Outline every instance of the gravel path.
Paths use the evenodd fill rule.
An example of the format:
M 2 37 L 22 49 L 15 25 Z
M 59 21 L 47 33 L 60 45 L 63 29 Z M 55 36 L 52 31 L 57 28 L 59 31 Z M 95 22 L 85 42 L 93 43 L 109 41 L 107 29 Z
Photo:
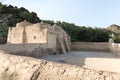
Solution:
M 117 72 L 120 73 L 120 59 L 113 55 L 113 54 L 105 52 L 96 52 L 80 51 L 72 51 L 66 54 L 56 55 L 48 55 L 41 58 L 43 59 L 56 62 L 64 63 L 68 64 L 77 65 L 85 68 L 94 69 L 99 71 L 100 70 L 113 72 Z

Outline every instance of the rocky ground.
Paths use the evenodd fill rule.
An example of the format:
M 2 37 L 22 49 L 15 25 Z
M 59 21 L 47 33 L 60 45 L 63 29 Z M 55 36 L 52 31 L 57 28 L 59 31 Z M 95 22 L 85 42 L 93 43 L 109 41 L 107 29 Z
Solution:
M 84 56 L 82 51 L 81 55 L 81 59 L 80 56 L 80 52 L 74 52 L 67 54 L 63 55 L 59 55 L 51 56 L 52 57 L 48 56 L 50 58 L 45 57 L 48 59 L 54 60 L 52 61 L 41 60 L 43 59 L 38 59 L 30 57 L 22 56 L 7 54 L 3 52 L 0 52 L 0 80 L 120 80 L 120 73 L 117 73 L 105 71 L 98 71 L 91 69 L 82 68 L 79 66 L 85 67 L 87 60 L 86 56 L 87 55 L 89 54 L 89 52 L 85 52 Z M 69 63 L 67 62 L 71 62 L 71 64 L 76 63 L 74 62 L 79 63 L 80 61 L 81 65 L 80 66 L 63 64 L 64 63 Z M 93 59 L 94 58 L 96 53 L 91 53 L 92 54 L 88 56 L 87 56 L 88 57 Z M 118 67 L 120 66 L 116 65 L 118 63 L 115 63 L 111 62 L 111 64 L 116 66 Z M 101 59 L 102 54 L 103 53 L 99 54 L 99 57 L 95 57 Z M 111 58 L 110 56 L 106 58 L 114 59 L 113 57 Z M 63 63 L 59 63 L 53 62 L 53 61 L 57 61 L 57 62 L 61 62 Z M 94 61 L 96 61 L 98 66 L 99 61 L 98 63 L 96 60 L 98 59 L 93 60 Z M 107 57 L 103 57 L 103 59 L 105 58 Z M 116 68 L 117 70 L 119 69 L 117 68 Z M 78 65 L 80 64 L 76 64 Z M 98 68 L 100 68 L 99 66 Z M 92 59 L 91 61 L 92 62 Z M 102 68 L 103 70 L 103 67 Z
M 116 72 L 120 73 L 120 59 L 116 57 L 116 56 L 111 53 L 105 52 L 95 52 L 79 51 L 72 51 L 66 54 L 56 55 L 50 55 L 42 57 L 42 59 L 44 59 L 50 61 L 59 62 L 67 64 L 71 64 L 80 66 L 85 68 L 98 70 L 98 71 L 102 70 L 105 71 Z

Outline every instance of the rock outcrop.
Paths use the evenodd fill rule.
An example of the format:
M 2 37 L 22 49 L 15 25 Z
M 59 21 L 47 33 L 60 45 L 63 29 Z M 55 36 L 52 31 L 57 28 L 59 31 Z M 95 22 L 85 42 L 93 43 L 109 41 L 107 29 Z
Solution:
M 120 80 L 120 75 L 119 73 L 115 73 L 103 71 L 98 71 L 87 69 L 72 65 L 62 64 L 55 63 L 39 59 L 32 58 L 28 57 L 18 56 L 7 54 L 1 53 L 0 51 L 0 80 Z

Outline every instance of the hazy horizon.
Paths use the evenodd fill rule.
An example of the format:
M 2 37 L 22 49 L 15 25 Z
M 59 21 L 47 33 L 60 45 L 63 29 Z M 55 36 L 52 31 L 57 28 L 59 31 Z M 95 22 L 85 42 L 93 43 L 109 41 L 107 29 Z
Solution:
M 39 18 L 45 20 L 63 21 L 71 23 L 74 23 L 75 25 L 84 26 L 98 27 L 103 28 L 107 27 L 112 24 L 115 24 L 120 25 L 120 8 L 119 10 L 120 6 L 119 4 L 120 2 L 119 0 L 114 1 L 106 0 L 74 0 L 75 1 L 71 0 L 38 0 L 34 1 L 26 0 L 25 1 L 19 0 L 1 0 L 3 4 L 8 4 L 19 7 L 24 7 L 30 11 L 36 12 Z

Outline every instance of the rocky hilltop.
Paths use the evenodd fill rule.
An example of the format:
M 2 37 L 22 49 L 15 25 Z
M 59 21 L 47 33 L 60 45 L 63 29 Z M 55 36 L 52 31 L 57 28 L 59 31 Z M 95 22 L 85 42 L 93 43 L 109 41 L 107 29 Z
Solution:
M 120 33 L 120 26 L 115 24 L 113 24 L 111 25 L 106 29 L 116 33 Z

